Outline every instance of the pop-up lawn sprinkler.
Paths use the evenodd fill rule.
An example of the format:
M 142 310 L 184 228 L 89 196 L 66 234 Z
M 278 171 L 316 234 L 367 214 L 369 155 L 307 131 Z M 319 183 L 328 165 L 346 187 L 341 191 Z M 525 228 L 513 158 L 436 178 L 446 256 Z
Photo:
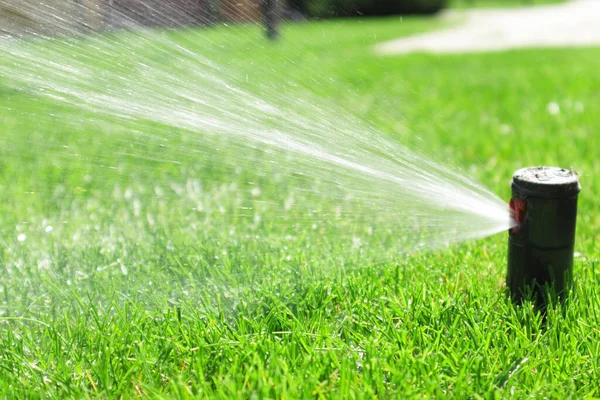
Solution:
M 510 206 L 518 225 L 509 230 L 507 286 L 514 302 L 519 303 L 530 297 L 541 309 L 546 307 L 548 293 L 556 293 L 560 299 L 564 299 L 572 283 L 573 275 L 573 263 L 578 194 L 581 188 L 576 174 L 572 171 L 554 167 L 530 167 L 516 171 L 512 180 L 512 196 Z

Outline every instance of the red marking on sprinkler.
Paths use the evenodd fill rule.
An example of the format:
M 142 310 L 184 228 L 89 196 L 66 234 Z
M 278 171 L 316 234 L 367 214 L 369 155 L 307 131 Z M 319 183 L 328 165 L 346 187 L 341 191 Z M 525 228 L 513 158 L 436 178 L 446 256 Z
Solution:
M 527 207 L 525 201 L 516 197 L 515 197 L 510 200 L 509 206 L 510 210 L 514 213 L 514 217 L 518 224 L 518 225 L 510 229 L 512 233 L 516 233 L 519 229 L 520 225 L 525 219 L 525 212 Z

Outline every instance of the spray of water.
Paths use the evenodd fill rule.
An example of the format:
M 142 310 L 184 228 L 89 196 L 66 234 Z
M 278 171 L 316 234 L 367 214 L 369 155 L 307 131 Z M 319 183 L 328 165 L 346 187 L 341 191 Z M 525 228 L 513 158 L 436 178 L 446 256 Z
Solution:
M 97 175 L 105 168 L 120 169 L 111 163 L 115 156 L 140 160 L 140 169 L 171 163 L 177 165 L 189 159 L 243 175 L 242 185 L 216 193 L 201 189 L 208 184 L 187 171 L 171 175 L 171 181 L 142 181 L 139 188 L 176 205 L 174 197 L 190 200 L 189 213 L 206 212 L 209 207 L 258 224 L 265 219 L 283 235 L 287 226 L 308 230 L 321 222 L 343 228 L 360 224 L 385 232 L 395 253 L 434 247 L 489 235 L 509 229 L 513 223 L 505 203 L 461 172 L 423 156 L 397 142 L 374 127 L 311 92 L 307 86 L 278 75 L 258 82 L 247 71 L 234 66 L 216 50 L 220 46 L 203 35 L 202 29 L 164 30 L 192 23 L 211 23 L 213 12 L 193 13 L 186 2 L 93 2 L 37 2 L 2 0 L 0 5 L 3 21 L 0 43 L 0 75 L 5 88 L 78 110 L 70 121 L 51 115 L 36 117 L 66 126 L 84 120 L 96 129 L 87 134 L 104 144 L 108 159 L 98 155 L 83 161 L 95 165 Z M 70 144 L 48 140 L 47 150 L 56 158 L 62 155 L 61 168 L 67 168 L 77 155 L 59 151 Z M 154 213 L 138 213 L 133 217 L 161 223 L 158 207 Z M 0 140 L 7 143 L 25 140 L 4 131 Z M 224 10 L 231 15 L 246 17 L 257 10 Z M 128 132 L 116 138 L 109 133 L 120 129 Z M 193 234 L 197 225 L 183 226 Z M 15 116 L 28 110 L 10 109 Z M 159 25 L 163 29 L 148 29 L 147 25 Z

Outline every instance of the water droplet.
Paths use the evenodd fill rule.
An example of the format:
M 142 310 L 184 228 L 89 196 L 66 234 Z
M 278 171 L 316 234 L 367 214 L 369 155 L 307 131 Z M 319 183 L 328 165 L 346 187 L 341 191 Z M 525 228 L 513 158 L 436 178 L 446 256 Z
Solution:
M 505 135 L 509 135 L 512 131 L 512 127 L 510 125 L 506 124 L 502 124 L 500 127 L 500 130 L 501 134 Z
M 18 241 L 20 242 L 24 242 L 27 238 L 26 234 L 19 234 L 17 238 Z
M 546 108 L 547 112 L 551 115 L 558 115 L 556 114 L 560 113 L 560 106 L 555 102 L 551 102 L 547 104 Z

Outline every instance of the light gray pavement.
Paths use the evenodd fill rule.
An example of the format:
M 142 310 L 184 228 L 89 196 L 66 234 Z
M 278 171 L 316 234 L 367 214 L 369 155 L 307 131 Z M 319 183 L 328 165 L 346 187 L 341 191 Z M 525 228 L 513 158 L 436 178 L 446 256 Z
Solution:
M 535 6 L 506 9 L 471 10 L 462 12 L 452 11 L 442 17 L 459 18 L 463 17 L 467 20 L 457 27 L 384 42 L 376 46 L 376 51 L 382 54 L 401 54 L 413 52 L 444 53 L 460 53 L 498 51 L 518 48 L 587 46 L 600 45 L 600 0 L 571 0 L 564 3 L 555 5 Z

